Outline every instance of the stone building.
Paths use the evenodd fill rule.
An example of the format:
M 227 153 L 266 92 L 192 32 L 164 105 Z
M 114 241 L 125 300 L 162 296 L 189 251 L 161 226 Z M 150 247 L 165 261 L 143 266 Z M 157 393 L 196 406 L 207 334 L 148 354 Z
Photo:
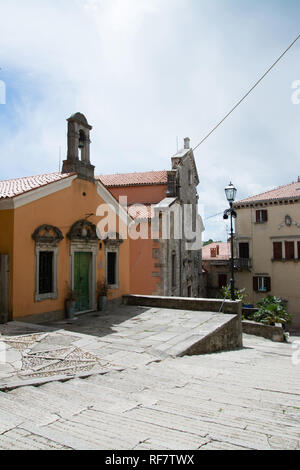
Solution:
M 171 158 L 172 170 L 138 173 L 107 175 L 102 175 L 98 178 L 119 202 L 127 205 L 130 216 L 140 225 L 140 232 L 149 234 L 147 239 L 138 238 L 130 240 L 130 292 L 134 294 L 195 297 L 202 297 L 205 293 L 202 277 L 202 270 L 201 253 L 203 224 L 198 212 L 198 200 L 197 187 L 199 183 L 199 178 L 192 149 L 190 147 L 190 139 L 186 138 L 184 142 L 184 148 Z
M 300 331 L 300 291 L 299 287 L 300 277 L 300 179 L 298 181 L 255 196 L 250 197 L 235 203 L 235 208 L 237 212 L 236 227 L 236 256 L 239 268 L 236 274 L 237 288 L 246 288 L 247 303 L 255 305 L 264 297 L 270 294 L 281 298 L 287 301 L 288 309 L 293 316 L 293 329 Z

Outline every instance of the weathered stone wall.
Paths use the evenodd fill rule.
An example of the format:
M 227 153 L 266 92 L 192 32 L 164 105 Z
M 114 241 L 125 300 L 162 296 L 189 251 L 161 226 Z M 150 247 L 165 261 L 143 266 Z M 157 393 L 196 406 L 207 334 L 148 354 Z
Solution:
M 284 342 L 284 329 L 280 326 L 274 326 L 266 325 L 248 320 L 244 320 L 242 323 L 243 332 L 247 334 L 263 337 L 271 340 L 275 342 Z
M 177 198 L 177 202 L 180 206 L 182 216 L 180 221 L 181 225 L 180 230 L 182 234 L 182 239 L 171 238 L 167 239 L 160 239 L 159 256 L 159 266 L 161 270 L 160 276 L 161 281 L 155 294 L 167 296 L 185 296 L 198 297 L 205 294 L 202 275 L 202 262 L 201 249 L 194 250 L 190 250 L 184 238 L 187 227 L 196 231 L 196 222 L 198 211 L 197 176 L 195 173 L 195 165 L 192 150 L 183 157 L 177 159 L 173 159 L 173 184 L 175 188 L 172 195 Z M 172 256 L 175 255 L 175 281 L 174 286 L 172 280 Z M 185 208 L 188 204 L 192 206 L 192 216 L 190 220 Z M 174 233 L 172 229 L 170 233 Z
M 182 309 L 200 311 L 217 312 L 221 312 L 225 314 L 235 314 L 241 317 L 242 307 L 241 301 L 234 301 L 228 300 L 224 301 L 217 299 L 194 298 L 178 297 L 156 296 L 130 295 L 125 295 L 123 298 L 123 303 L 127 305 L 134 305 L 154 307 L 177 309 Z
M 187 350 L 181 355 L 188 355 L 192 356 L 195 355 L 206 354 L 223 351 L 237 349 L 243 347 L 242 337 L 240 325 L 240 320 L 238 316 L 232 318 L 229 322 L 217 331 L 215 331 L 204 338 Z

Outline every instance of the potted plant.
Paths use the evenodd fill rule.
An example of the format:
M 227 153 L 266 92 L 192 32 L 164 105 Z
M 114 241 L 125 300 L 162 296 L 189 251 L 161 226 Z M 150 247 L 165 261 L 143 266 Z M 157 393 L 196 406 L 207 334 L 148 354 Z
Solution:
M 107 298 L 108 291 L 108 287 L 107 283 L 103 280 L 102 281 L 98 281 L 97 286 L 98 306 L 98 310 L 101 311 L 105 311 L 107 307 L 108 303 L 108 296 Z
M 65 302 L 66 310 L 66 314 L 67 318 L 73 318 L 75 315 L 76 300 L 78 299 L 78 295 L 77 292 L 70 287 L 69 286 L 67 296 Z
M 286 323 L 290 323 L 291 320 L 291 316 L 288 312 L 285 304 L 283 300 L 274 296 L 270 295 L 258 303 L 258 311 L 254 314 L 252 318 L 254 321 L 268 325 L 275 326 L 275 324 L 280 324 L 284 327 Z

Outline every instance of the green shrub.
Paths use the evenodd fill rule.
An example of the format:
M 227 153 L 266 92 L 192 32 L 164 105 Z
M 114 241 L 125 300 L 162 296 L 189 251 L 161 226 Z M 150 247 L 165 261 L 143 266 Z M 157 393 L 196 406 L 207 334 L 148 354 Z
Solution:
M 223 287 L 220 292 L 221 292 L 221 295 L 222 299 L 230 300 L 231 298 L 231 287 L 229 283 L 228 285 Z M 234 294 L 235 292 L 235 299 L 243 301 L 244 300 L 246 296 L 245 293 L 245 289 L 239 289 L 241 290 L 235 289 Z
M 277 323 L 285 324 L 291 322 L 291 315 L 287 311 L 287 309 L 282 299 L 270 295 L 265 297 L 262 301 L 258 303 L 258 311 L 252 315 L 251 320 L 268 325 L 273 325 Z

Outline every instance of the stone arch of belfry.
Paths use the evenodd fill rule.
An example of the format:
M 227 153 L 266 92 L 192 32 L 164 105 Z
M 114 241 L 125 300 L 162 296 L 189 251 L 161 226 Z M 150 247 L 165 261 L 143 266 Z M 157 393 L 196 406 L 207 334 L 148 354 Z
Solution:
M 62 173 L 69 173 L 76 172 L 81 179 L 94 180 L 94 167 L 90 161 L 90 132 L 92 128 L 83 114 L 78 112 L 70 117 L 67 121 L 68 123 L 68 147 L 67 158 L 63 163 Z

